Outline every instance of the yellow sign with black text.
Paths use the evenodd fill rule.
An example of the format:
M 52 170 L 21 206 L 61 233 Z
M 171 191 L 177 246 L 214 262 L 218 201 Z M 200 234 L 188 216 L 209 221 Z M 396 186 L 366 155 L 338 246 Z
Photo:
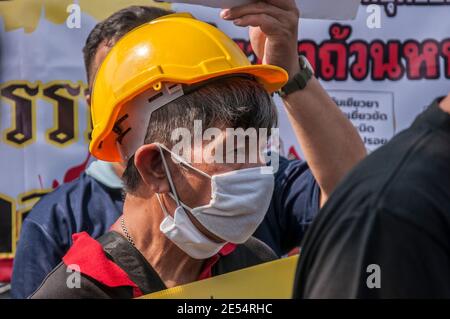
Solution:
M 296 267 L 297 265 L 299 256 L 294 256 L 240 270 L 200 281 L 154 293 L 141 297 L 143 299 L 291 299 Z

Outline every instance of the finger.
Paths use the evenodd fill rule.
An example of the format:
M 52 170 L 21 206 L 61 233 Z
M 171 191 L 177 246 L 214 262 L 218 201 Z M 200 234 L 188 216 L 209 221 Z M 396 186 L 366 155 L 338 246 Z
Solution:
M 243 27 L 247 27 L 249 26 L 254 27 L 258 27 L 267 35 L 273 35 L 283 31 L 286 28 L 283 28 L 281 22 L 273 17 L 267 14 L 252 14 L 246 15 L 241 18 L 237 19 L 233 21 L 235 25 Z
M 259 27 L 250 27 L 249 30 L 249 40 L 250 38 L 252 48 L 257 57 L 262 60 L 264 56 L 265 49 L 265 45 L 267 38 L 265 34 L 261 31 Z
M 266 14 L 271 16 L 280 21 L 294 17 L 296 12 L 292 12 L 281 9 L 280 8 L 264 2 L 256 2 L 256 3 L 245 5 L 240 6 L 229 9 L 222 10 L 221 17 L 226 20 L 235 20 L 247 15 L 260 14 Z

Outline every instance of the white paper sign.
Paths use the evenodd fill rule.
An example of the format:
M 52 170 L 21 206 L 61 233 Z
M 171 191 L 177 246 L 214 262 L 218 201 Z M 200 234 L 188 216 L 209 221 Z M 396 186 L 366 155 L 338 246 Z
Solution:
M 361 1 L 359 0 L 296 0 L 298 6 L 301 10 L 302 18 L 319 19 L 342 20 L 351 20 L 355 18 L 357 13 L 358 7 Z M 194 4 L 218 8 L 229 8 L 258 1 L 256 0 L 164 0 L 164 2 L 184 3 L 189 4 Z
M 357 129 L 368 151 L 371 152 L 375 150 L 379 147 L 385 144 L 394 136 L 396 129 L 394 101 L 394 92 L 368 91 L 334 90 L 327 90 L 331 97 Z

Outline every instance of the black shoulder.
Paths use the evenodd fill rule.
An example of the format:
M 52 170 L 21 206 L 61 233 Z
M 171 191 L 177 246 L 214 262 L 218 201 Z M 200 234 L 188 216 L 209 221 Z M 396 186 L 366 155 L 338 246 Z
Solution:
M 133 295 L 132 289 L 128 287 L 111 288 L 103 285 L 97 281 L 89 277 L 67 268 L 67 267 L 64 263 L 60 263 L 45 279 L 41 285 L 29 298 L 32 299 L 98 299 L 121 298 L 131 298 Z
M 238 246 L 232 253 L 219 259 L 219 260 L 213 270 L 213 275 L 218 275 L 254 266 L 278 259 L 278 257 L 270 247 L 261 241 L 254 237 L 252 237 L 246 242 Z
M 244 244 L 238 246 L 235 252 L 241 254 L 246 255 L 250 262 L 254 262 L 254 265 L 275 260 L 279 258 L 275 253 L 270 247 L 260 240 L 254 237 L 250 237 Z M 251 265 L 247 267 L 254 266 Z

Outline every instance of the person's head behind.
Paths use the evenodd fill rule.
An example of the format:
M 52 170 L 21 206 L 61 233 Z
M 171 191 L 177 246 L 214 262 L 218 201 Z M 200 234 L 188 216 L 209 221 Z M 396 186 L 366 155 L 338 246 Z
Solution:
M 106 19 L 98 23 L 89 34 L 83 50 L 84 61 L 88 84 L 88 92 L 86 92 L 86 98 L 89 105 L 90 103 L 90 97 L 95 76 L 101 64 L 112 47 L 119 40 L 128 32 L 141 25 L 149 22 L 157 18 L 174 13 L 172 11 L 150 6 L 130 6 L 114 13 Z

